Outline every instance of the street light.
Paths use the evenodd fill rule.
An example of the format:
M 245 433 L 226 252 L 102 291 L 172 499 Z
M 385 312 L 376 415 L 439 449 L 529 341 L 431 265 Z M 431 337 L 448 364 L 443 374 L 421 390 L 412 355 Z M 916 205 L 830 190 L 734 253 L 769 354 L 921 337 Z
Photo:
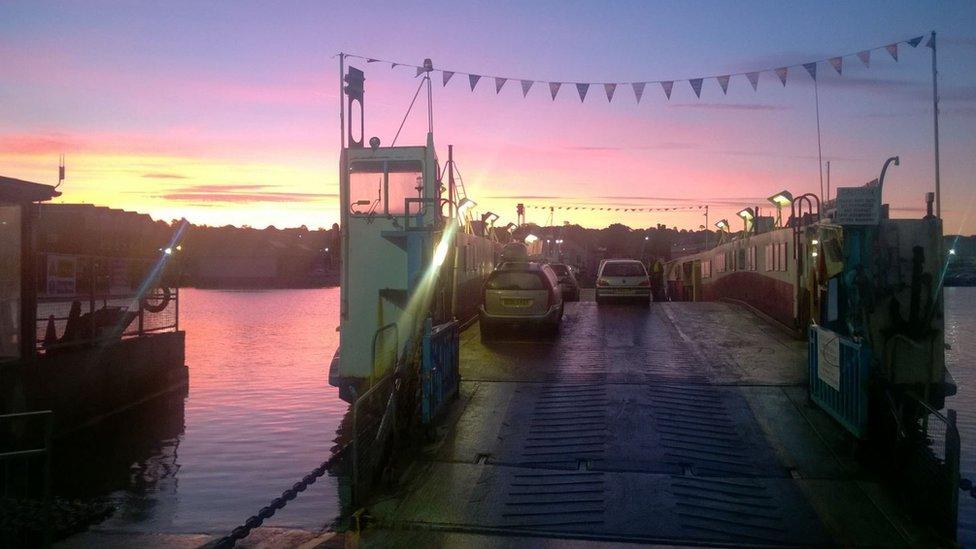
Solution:
M 782 227 L 782 222 L 781 215 L 783 207 L 791 206 L 793 201 L 793 196 L 788 190 L 784 190 L 774 195 L 770 196 L 767 200 L 777 207 L 777 223 Z
M 752 208 L 747 207 L 737 213 L 737 215 L 743 219 L 744 223 L 744 229 L 747 233 L 750 228 L 750 222 L 754 220 L 755 214 Z

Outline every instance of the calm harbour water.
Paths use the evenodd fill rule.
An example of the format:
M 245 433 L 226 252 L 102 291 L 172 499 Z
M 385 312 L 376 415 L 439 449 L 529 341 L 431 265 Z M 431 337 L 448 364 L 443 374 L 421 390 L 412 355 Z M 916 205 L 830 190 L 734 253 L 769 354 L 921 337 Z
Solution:
M 186 354 L 190 378 L 188 396 L 138 416 L 127 416 L 107 434 L 118 445 L 114 460 L 94 465 L 99 486 L 84 486 L 85 490 L 105 493 L 118 510 L 96 528 L 117 531 L 223 534 L 230 530 L 328 457 L 337 428 L 347 408 L 327 381 L 328 366 L 338 342 L 338 289 L 241 292 L 189 289 L 181 291 L 181 327 L 186 330 Z M 948 404 L 959 411 L 959 426 L 963 444 L 962 473 L 976 479 L 976 341 L 971 335 L 976 329 L 976 288 L 947 288 L 949 362 L 960 391 Z M 327 526 L 339 512 L 336 479 L 324 477 L 265 524 L 314 530 Z M 976 502 L 960 492 L 960 541 L 967 546 L 976 546 Z

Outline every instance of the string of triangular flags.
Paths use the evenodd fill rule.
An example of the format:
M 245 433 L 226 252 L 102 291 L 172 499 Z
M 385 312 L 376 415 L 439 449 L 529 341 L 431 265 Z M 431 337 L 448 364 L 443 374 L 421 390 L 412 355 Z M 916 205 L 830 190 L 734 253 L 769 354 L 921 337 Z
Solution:
M 523 206 L 528 209 L 551 210 L 549 209 L 562 210 L 610 211 L 631 212 L 659 212 L 668 211 L 699 210 L 705 208 L 707 205 L 691 205 L 660 207 L 609 207 L 587 206 L 557 206 L 535 205 L 527 204 Z
M 659 84 L 669 101 L 676 82 L 688 82 L 696 97 L 700 98 L 704 81 L 715 80 L 724 94 L 727 94 L 732 77 L 745 76 L 754 91 L 758 91 L 760 75 L 765 73 L 774 74 L 785 88 L 791 69 L 803 68 L 813 80 L 817 80 L 817 66 L 822 63 L 828 63 L 839 75 L 843 74 L 844 63 L 847 58 L 857 58 L 866 67 L 870 67 L 872 53 L 879 50 L 885 50 L 894 60 L 898 61 L 900 43 L 916 48 L 922 41 L 924 36 L 917 37 L 863 50 L 853 53 L 835 56 L 809 62 L 751 71 L 684 79 L 666 80 L 649 80 L 625 82 L 571 82 L 516 78 L 472 73 L 452 70 L 436 69 L 431 65 L 422 66 L 370 57 L 343 53 L 344 57 L 362 59 L 369 63 L 387 63 L 393 69 L 400 67 L 415 69 L 417 77 L 425 73 L 440 72 L 442 85 L 446 87 L 455 75 L 467 75 L 469 88 L 473 92 L 482 79 L 492 80 L 497 95 L 510 80 L 520 82 L 523 99 L 536 84 L 547 85 L 551 97 L 554 101 L 564 84 L 574 85 L 581 102 L 585 101 L 590 88 L 602 86 L 608 102 L 612 102 L 618 87 L 630 86 L 636 99 L 639 104 L 648 84 Z M 935 48 L 934 36 L 926 43 L 927 47 Z

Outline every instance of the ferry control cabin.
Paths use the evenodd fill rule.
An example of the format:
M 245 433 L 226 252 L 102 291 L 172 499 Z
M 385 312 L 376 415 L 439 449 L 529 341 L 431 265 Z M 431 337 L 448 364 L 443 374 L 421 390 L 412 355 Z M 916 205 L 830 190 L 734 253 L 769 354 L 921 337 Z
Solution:
M 175 251 L 171 248 L 162 249 L 156 257 L 39 252 L 38 225 L 44 221 L 39 203 L 61 195 L 54 187 L 0 176 L 0 380 L 0 433 L 7 434 L 40 429 L 33 412 L 52 411 L 46 417 L 55 435 L 71 431 L 92 420 L 173 390 L 186 390 L 187 372 L 184 360 L 184 334 L 179 328 L 179 289 L 165 287 L 167 261 Z M 60 236 L 66 240 L 87 227 L 74 225 Z

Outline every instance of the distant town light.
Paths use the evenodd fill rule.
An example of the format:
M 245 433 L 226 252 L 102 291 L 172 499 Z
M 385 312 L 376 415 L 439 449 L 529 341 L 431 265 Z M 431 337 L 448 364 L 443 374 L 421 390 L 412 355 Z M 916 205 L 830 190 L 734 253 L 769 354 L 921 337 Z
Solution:
M 177 245 L 176 247 L 176 251 L 182 251 L 182 245 Z
M 554 242 L 556 242 L 556 244 L 561 244 L 563 243 L 563 239 L 558 239 Z
M 539 239 L 536 235 L 532 234 L 528 234 L 524 239 L 525 243 L 530 244 L 535 242 L 539 240 Z
M 948 255 L 956 255 L 956 250 L 953 248 L 951 248 L 948 253 L 950 254 Z
M 819 245 L 819 240 L 817 239 L 813 239 L 811 242 L 812 246 L 813 244 L 814 246 Z
M 818 257 L 818 253 L 817 251 L 813 251 L 811 254 L 812 257 Z
M 327 246 L 325 249 L 324 247 L 324 252 L 328 253 L 330 250 L 329 246 L 328 248 Z
M 172 255 L 173 251 L 173 249 L 169 247 L 168 247 L 163 250 L 164 254 L 168 255 Z

